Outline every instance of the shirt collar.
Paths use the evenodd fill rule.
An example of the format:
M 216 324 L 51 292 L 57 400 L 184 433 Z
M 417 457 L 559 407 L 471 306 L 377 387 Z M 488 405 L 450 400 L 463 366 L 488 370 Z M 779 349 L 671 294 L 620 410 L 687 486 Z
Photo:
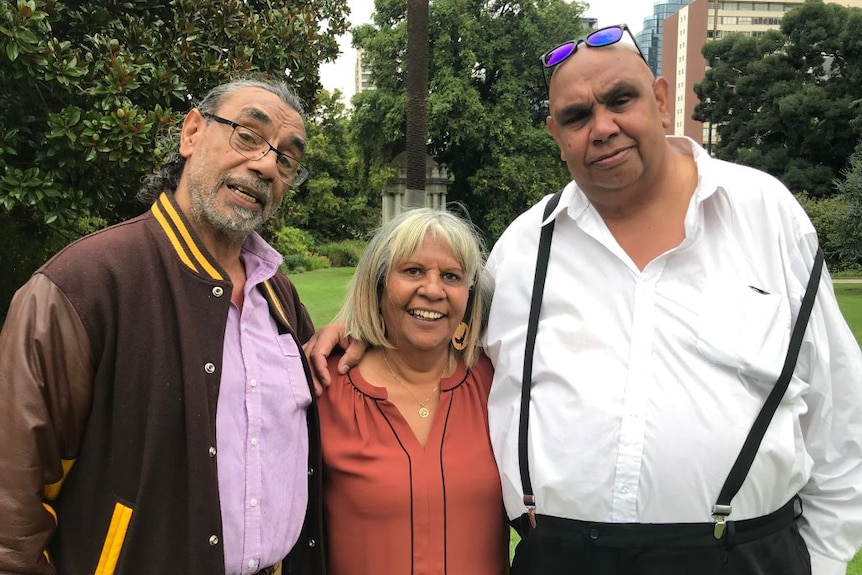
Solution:
M 717 168 L 716 163 L 721 161 L 713 158 L 698 144 L 690 138 L 685 136 L 667 136 L 668 143 L 678 152 L 692 156 L 696 165 L 698 176 L 698 181 L 693 200 L 693 204 L 699 204 L 717 192 L 726 196 L 726 190 L 717 182 L 720 172 Z M 547 218 L 543 219 L 541 223 L 542 226 L 557 218 L 560 213 L 564 212 L 573 220 L 577 220 L 588 210 L 592 207 L 587 197 L 574 181 L 570 181 L 563 189 L 559 203 Z

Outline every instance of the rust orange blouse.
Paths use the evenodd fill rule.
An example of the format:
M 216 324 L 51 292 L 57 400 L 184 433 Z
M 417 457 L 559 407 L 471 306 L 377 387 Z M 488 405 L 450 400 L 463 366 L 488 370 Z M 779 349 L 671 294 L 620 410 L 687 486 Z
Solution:
M 331 384 L 319 401 L 324 467 L 324 502 L 326 515 L 329 575 L 498 575 L 508 572 L 507 528 L 502 505 L 501 485 L 490 443 L 487 424 L 487 399 L 492 378 L 492 367 L 484 355 L 470 371 L 460 363 L 452 376 L 442 379 L 440 401 L 434 411 L 432 427 L 424 449 L 396 407 L 387 401 L 387 390 L 365 381 L 357 368 L 342 376 L 335 369 L 339 356 L 330 357 Z

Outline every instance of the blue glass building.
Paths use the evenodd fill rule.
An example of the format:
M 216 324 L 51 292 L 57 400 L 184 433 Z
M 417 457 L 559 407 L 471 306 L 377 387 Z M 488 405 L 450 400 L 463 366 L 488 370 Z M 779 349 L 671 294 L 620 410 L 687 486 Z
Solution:
M 657 76 L 661 75 L 663 23 L 666 18 L 674 14 L 684 7 L 693 2 L 693 0 L 657 0 L 654 6 L 652 15 L 644 18 L 642 30 L 636 35 L 636 39 L 651 69 Z

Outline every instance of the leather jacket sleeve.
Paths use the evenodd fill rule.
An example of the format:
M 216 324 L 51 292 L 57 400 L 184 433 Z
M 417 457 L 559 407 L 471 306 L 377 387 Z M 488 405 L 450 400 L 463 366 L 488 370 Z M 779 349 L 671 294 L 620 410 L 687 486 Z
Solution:
M 0 572 L 7 574 L 53 574 L 46 548 L 57 525 L 51 504 L 76 457 L 92 399 L 93 371 L 89 337 L 73 306 L 54 284 L 42 274 L 37 273 L 15 294 L 0 336 L 0 446 Z

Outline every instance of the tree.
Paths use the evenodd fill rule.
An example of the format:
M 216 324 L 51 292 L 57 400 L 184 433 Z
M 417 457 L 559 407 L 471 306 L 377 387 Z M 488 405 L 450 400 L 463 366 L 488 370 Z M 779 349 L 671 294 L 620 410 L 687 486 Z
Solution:
M 843 173 L 843 179 L 835 182 L 837 189 L 847 206 L 848 211 L 841 248 L 838 254 L 840 261 L 846 266 L 854 266 L 858 269 L 862 269 L 862 142 L 860 142 L 855 151 L 850 157 L 849 166 Z
M 833 181 L 844 167 L 862 131 L 862 108 L 858 88 L 862 79 L 862 44 L 857 30 L 862 29 L 862 10 L 814 0 L 807 0 L 805 4 L 785 14 L 780 30 L 770 31 L 758 37 L 748 37 L 737 34 L 706 44 L 702 50 L 709 67 L 702 82 L 694 87 L 701 103 L 695 109 L 694 119 L 715 123 L 719 138 L 714 150 L 718 157 L 758 167 L 776 176 L 795 192 L 804 192 L 817 199 L 835 194 Z
M 318 95 L 318 105 L 307 121 L 308 151 L 304 162 L 312 173 L 309 181 L 299 189 L 295 197 L 286 199 L 271 227 L 277 229 L 286 225 L 308 230 L 320 242 L 365 237 L 379 222 L 380 198 L 370 183 L 384 179 L 367 168 L 359 151 L 360 147 L 350 131 L 350 121 L 339 91 L 332 93 L 322 90 Z
M 430 4 L 429 26 L 431 41 L 429 75 L 428 154 L 447 166 L 454 179 L 448 198 L 464 204 L 475 223 L 487 233 L 489 241 L 495 239 L 512 219 L 547 193 L 555 192 L 569 179 L 554 143 L 544 128 L 547 96 L 538 55 L 547 48 L 582 34 L 581 5 L 560 0 L 436 0 Z M 363 49 L 376 89 L 363 92 L 353 98 L 355 130 L 367 156 L 390 159 L 405 148 L 404 48 L 406 44 L 405 3 L 395 0 L 377 0 L 373 23 L 356 28 L 353 44 Z
M 142 176 L 149 173 L 173 144 L 160 142 L 187 109 L 210 88 L 233 76 L 255 73 L 288 74 L 301 98 L 313 109 L 319 84 L 319 63 L 332 60 L 338 55 L 337 36 L 346 31 L 346 0 L 304 0 L 284 2 L 265 0 L 102 0 L 73 2 L 60 0 L 13 0 L 0 3 L 0 203 L 0 234 L 15 232 L 22 250 L 0 259 L 0 309 L 5 310 L 10 286 L 20 284 L 51 248 L 81 234 L 83 222 L 111 223 L 143 210 L 134 198 Z
M 420 207 L 425 204 L 427 137 L 429 41 L 429 0 L 407 0 L 407 58 L 406 81 L 406 182 L 405 203 L 407 208 Z

